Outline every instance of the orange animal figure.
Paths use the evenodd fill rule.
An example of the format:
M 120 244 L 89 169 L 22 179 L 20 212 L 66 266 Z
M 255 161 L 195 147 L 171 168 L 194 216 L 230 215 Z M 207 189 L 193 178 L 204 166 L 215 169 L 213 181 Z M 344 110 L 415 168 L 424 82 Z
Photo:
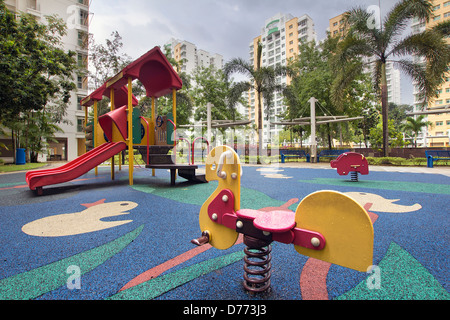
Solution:
M 361 154 L 353 152 L 347 152 L 340 155 L 336 160 L 331 160 L 330 164 L 332 168 L 336 168 L 339 175 L 348 175 L 349 172 L 351 172 L 352 181 L 358 181 L 358 173 L 365 175 L 369 175 L 369 167 L 367 159 Z

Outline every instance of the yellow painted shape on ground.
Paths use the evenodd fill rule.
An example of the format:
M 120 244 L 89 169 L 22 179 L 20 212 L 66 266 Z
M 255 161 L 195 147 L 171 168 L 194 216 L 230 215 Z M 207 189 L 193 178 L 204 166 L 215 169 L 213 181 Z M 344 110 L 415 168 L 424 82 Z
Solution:
M 387 199 L 379 195 L 371 193 L 359 192 L 346 192 L 345 194 L 356 200 L 359 203 L 363 205 L 367 203 L 372 203 L 372 206 L 370 207 L 370 211 L 382 212 L 393 213 L 404 213 L 416 211 L 421 209 L 423 207 L 417 203 L 413 205 L 409 206 L 396 204 L 395 202 L 399 201 L 401 199 Z
M 58 237 L 82 234 L 98 231 L 126 224 L 134 220 L 108 221 L 102 221 L 103 218 L 111 217 L 128 214 L 128 211 L 138 206 L 138 203 L 127 201 L 118 201 L 120 202 L 103 203 L 88 208 L 80 212 L 63 214 L 51 216 L 36 220 L 27 224 L 22 227 L 22 231 L 27 234 L 32 236 L 47 237 Z
M 296 227 L 318 232 L 322 234 L 326 240 L 326 244 L 323 250 L 309 249 L 295 245 L 295 249 L 301 254 L 362 272 L 366 272 L 368 267 L 372 265 L 373 257 L 373 249 L 374 233 L 371 221 L 366 211 L 361 205 L 351 198 L 344 194 L 334 191 L 318 191 L 304 198 L 296 210 Z

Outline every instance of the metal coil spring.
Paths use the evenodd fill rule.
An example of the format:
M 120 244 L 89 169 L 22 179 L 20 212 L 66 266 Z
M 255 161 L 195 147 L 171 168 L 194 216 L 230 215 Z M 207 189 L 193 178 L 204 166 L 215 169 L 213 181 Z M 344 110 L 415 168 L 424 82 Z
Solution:
M 244 258 L 245 263 L 244 266 L 244 285 L 245 289 L 251 292 L 261 292 L 265 291 L 270 287 L 271 267 L 271 256 L 272 246 L 269 244 L 268 246 L 259 248 L 252 248 L 246 247 L 244 251 L 246 255 Z
M 358 182 L 358 172 L 356 171 L 352 171 L 351 174 L 351 181 L 354 182 Z

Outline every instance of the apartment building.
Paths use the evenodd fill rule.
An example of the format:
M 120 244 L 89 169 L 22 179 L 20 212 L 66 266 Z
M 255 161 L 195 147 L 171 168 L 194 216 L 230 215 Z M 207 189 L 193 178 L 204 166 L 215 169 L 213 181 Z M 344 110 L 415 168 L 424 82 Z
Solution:
M 450 138 L 450 113 L 443 113 L 439 114 L 429 114 L 426 119 L 432 123 L 432 125 L 425 129 L 423 131 L 419 138 L 418 145 L 425 147 L 448 147 Z M 436 25 L 441 22 L 450 19 L 450 0 L 433 0 L 433 10 L 434 16 L 427 22 L 416 19 L 412 22 L 411 28 L 414 33 L 421 32 Z M 450 106 L 450 74 L 446 74 L 446 81 L 438 90 L 440 96 L 428 102 L 428 110 L 442 108 L 446 106 Z M 418 89 L 414 85 L 414 93 L 415 111 L 420 111 L 420 102 L 417 97 L 418 93 Z M 450 43 L 450 39 L 446 41 Z M 416 61 L 419 61 L 416 56 Z
M 87 70 L 88 66 L 88 52 L 89 14 L 89 0 L 6 0 L 5 4 L 10 11 L 19 13 L 22 12 L 33 15 L 39 21 L 44 21 L 46 15 L 51 15 L 55 14 L 67 22 L 67 35 L 63 37 L 64 49 L 75 51 L 77 54 L 78 65 Z M 64 133 L 58 133 L 54 136 L 58 141 L 57 143 L 51 142 L 47 150 L 47 154 L 42 155 L 39 160 L 41 161 L 54 160 L 72 160 L 85 152 L 85 136 L 83 131 L 84 112 L 80 104 L 81 99 L 88 95 L 88 84 L 86 75 L 74 73 L 74 81 L 77 85 L 77 90 L 73 91 L 68 109 L 66 118 L 72 124 L 59 124 Z M 10 158 L 5 161 L 11 161 Z
M 196 45 L 190 42 L 184 40 L 180 40 L 172 38 L 164 45 L 165 50 L 168 50 L 174 59 L 181 64 L 181 68 L 180 72 L 185 72 L 190 75 L 198 67 L 203 67 L 207 68 L 213 66 L 218 70 L 223 68 L 223 56 L 219 54 L 215 53 L 211 53 L 201 49 L 198 49 Z
M 287 65 L 287 61 L 291 58 L 296 57 L 299 53 L 299 45 L 303 42 L 317 41 L 317 37 L 314 26 L 313 20 L 306 14 L 299 17 L 295 17 L 290 14 L 278 13 L 265 21 L 264 25 L 261 29 L 261 33 L 250 42 L 249 47 L 249 58 L 256 68 L 258 43 L 261 42 L 262 48 L 261 66 L 266 66 Z M 273 125 L 270 123 L 282 120 L 279 116 L 286 108 L 283 102 L 283 97 L 281 93 L 274 93 L 273 107 L 269 117 L 269 121 L 266 121 L 265 106 L 262 107 L 263 131 L 263 144 L 268 143 L 273 136 L 284 129 L 283 126 Z M 253 89 L 248 93 L 248 98 L 250 109 L 244 114 L 248 114 L 248 119 L 256 124 L 258 120 L 258 100 L 255 93 Z M 277 79 L 278 83 L 289 84 L 289 79 L 285 75 Z
M 330 19 L 329 20 L 329 29 L 326 31 L 329 31 L 331 36 L 335 37 L 339 36 L 341 41 L 345 36 L 345 32 L 346 34 L 345 28 L 346 28 L 345 24 L 344 15 L 346 13 L 343 13 L 339 15 Z

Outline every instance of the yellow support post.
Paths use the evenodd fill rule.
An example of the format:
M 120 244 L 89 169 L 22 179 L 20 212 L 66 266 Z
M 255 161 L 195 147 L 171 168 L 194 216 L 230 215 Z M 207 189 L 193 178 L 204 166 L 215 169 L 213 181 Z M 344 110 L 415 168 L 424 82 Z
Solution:
M 97 142 L 96 135 L 95 133 L 97 129 L 98 115 L 97 100 L 94 100 L 94 113 L 93 130 L 93 145 L 95 149 L 97 146 Z M 98 167 L 95 167 L 95 176 L 98 176 Z
M 88 118 L 88 106 L 84 106 L 85 112 L 84 126 L 85 130 L 87 128 Z M 85 133 L 85 138 L 84 153 L 88 152 L 87 151 L 86 140 L 86 130 Z
M 112 87 L 110 90 L 110 104 L 111 102 L 110 110 L 113 111 L 114 109 L 115 102 L 114 99 L 115 99 L 114 94 L 114 90 Z M 113 155 L 111 159 L 111 180 L 115 180 L 115 166 L 114 162 L 115 160 L 115 156 Z
M 152 100 L 151 109 L 151 120 L 154 125 L 155 123 L 155 97 L 150 98 L 152 99 L 151 102 Z M 153 176 L 157 175 L 155 174 L 155 170 L 153 167 L 152 172 L 152 176 Z
M 85 129 L 87 127 L 88 115 L 88 106 L 86 106 L 84 107 L 85 111 L 85 116 L 84 125 Z
M 176 124 L 176 95 L 176 89 L 174 88 L 172 89 L 173 103 L 173 108 L 172 112 L 173 116 L 173 121 L 176 127 Z
M 120 152 L 119 155 L 119 171 L 121 171 L 122 167 L 121 169 L 122 161 L 122 152 Z
M 132 128 L 132 114 L 133 110 L 132 97 L 132 79 L 130 76 L 128 79 L 128 147 L 129 169 L 129 185 L 132 186 L 133 184 L 133 172 L 134 166 L 133 149 Z
M 176 90 L 174 87 L 172 90 L 173 105 L 172 112 L 174 125 L 174 129 L 173 133 L 174 135 L 175 133 L 176 123 Z M 173 150 L 174 154 L 174 159 L 176 159 L 175 149 L 176 141 L 175 141 L 176 139 L 175 134 L 174 136 L 174 146 Z M 178 170 L 175 170 L 175 178 L 176 180 Z

